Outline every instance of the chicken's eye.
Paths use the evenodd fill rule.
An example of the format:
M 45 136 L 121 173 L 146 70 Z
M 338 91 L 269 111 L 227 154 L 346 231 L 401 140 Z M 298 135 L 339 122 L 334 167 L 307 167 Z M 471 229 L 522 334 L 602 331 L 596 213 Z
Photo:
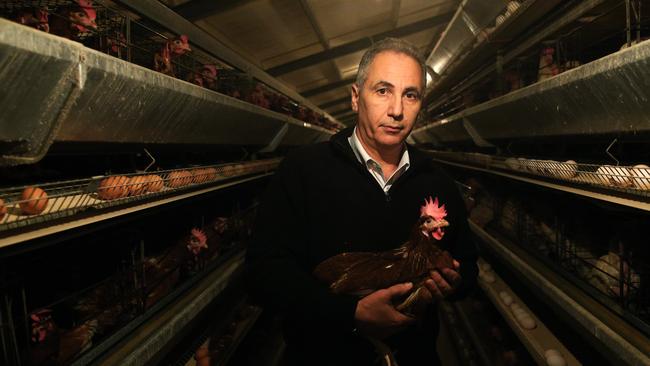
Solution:
M 427 222 L 425 223 L 430 224 L 432 220 L 430 218 L 425 221 Z

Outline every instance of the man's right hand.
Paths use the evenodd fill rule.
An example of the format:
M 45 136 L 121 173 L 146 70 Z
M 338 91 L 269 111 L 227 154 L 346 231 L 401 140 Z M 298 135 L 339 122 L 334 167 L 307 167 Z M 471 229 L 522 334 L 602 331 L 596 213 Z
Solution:
M 383 339 L 401 330 L 416 320 L 407 316 L 396 310 L 393 303 L 393 298 L 401 297 L 409 292 L 412 287 L 412 283 L 403 283 L 384 289 L 378 290 L 370 294 L 358 301 L 355 313 L 355 320 L 358 331 L 363 334 L 369 336 L 379 339 Z

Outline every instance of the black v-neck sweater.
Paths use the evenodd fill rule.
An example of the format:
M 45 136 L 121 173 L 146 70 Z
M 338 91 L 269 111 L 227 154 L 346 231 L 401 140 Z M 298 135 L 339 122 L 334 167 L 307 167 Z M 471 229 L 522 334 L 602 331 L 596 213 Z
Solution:
M 409 146 L 410 168 L 398 178 L 386 194 L 363 165 L 358 161 L 349 144 L 350 128 L 337 133 L 330 141 L 299 148 L 285 158 L 271 182 L 261 204 L 253 235 L 247 254 L 247 277 L 251 293 L 268 308 L 284 314 L 286 331 L 289 343 L 294 339 L 304 341 L 307 336 L 314 342 L 327 343 L 354 330 L 354 314 L 358 299 L 352 296 L 331 294 L 326 286 L 316 280 L 311 274 L 316 265 L 331 256 L 348 251 L 383 251 L 398 247 L 406 241 L 420 214 L 420 208 L 428 197 L 437 198 L 447 211 L 446 219 L 450 224 L 440 242 L 461 264 L 460 271 L 463 281 L 454 297 L 460 297 L 475 285 L 477 270 L 477 251 L 469 232 L 465 208 L 454 182 L 429 158 L 416 148 Z M 437 330 L 430 331 L 434 337 Z

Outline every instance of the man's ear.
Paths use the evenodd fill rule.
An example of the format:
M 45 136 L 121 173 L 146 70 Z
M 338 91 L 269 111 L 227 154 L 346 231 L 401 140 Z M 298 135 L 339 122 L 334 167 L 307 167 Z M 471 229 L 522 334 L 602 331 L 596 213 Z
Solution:
M 352 84 L 351 91 L 351 103 L 352 109 L 354 112 L 358 112 L 358 108 L 359 94 L 360 90 L 356 83 Z

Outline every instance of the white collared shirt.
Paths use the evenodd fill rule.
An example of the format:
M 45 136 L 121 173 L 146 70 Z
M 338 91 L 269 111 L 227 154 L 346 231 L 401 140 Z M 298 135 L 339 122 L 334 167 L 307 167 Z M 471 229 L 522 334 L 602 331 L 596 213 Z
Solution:
M 357 134 L 357 126 L 348 140 L 353 151 L 358 160 L 362 163 L 376 180 L 385 193 L 387 193 L 393 184 L 410 166 L 410 161 L 408 149 L 404 146 L 401 158 L 397 168 L 393 174 L 387 179 L 385 178 L 380 164 L 371 158 L 359 140 Z

